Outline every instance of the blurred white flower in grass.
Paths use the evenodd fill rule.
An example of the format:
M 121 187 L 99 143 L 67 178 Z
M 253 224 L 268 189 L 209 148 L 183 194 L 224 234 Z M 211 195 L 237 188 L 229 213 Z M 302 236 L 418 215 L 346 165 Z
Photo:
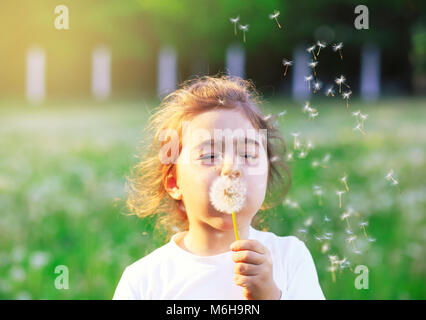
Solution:
M 45 266 L 49 261 L 50 256 L 47 252 L 39 251 L 35 251 L 30 255 L 29 260 L 30 265 L 32 268 L 39 269 Z
M 11 279 L 14 281 L 19 282 L 21 282 L 25 280 L 27 276 L 26 272 L 22 267 L 18 266 L 13 266 L 10 270 L 9 274 Z
M 21 263 L 23 260 L 25 256 L 26 252 L 25 248 L 21 246 L 17 246 L 13 248 L 11 255 L 13 262 L 17 263 Z

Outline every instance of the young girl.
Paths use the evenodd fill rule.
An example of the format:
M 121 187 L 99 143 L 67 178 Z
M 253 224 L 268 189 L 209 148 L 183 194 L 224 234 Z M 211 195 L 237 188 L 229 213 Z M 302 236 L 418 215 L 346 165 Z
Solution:
M 287 299 L 324 299 L 312 257 L 304 243 L 294 236 L 278 236 L 271 232 L 258 230 L 251 226 L 258 222 L 258 215 L 282 202 L 290 184 L 290 175 L 285 162 L 285 143 L 273 117 L 265 117 L 258 108 L 260 101 L 252 83 L 235 77 L 221 76 L 201 78 L 186 82 L 182 87 L 165 98 L 159 108 L 151 117 L 147 130 L 148 138 L 152 140 L 150 150 L 137 165 L 129 182 L 129 197 L 127 203 L 132 213 L 145 217 L 156 214 L 158 227 L 166 227 L 173 235 L 167 243 L 125 268 L 112 299 L 266 299 L 270 300 Z M 244 182 L 246 193 L 245 201 L 233 220 L 233 215 L 219 211 L 211 203 L 211 185 L 220 177 L 227 177 Z M 250 132 L 265 133 L 250 136 Z

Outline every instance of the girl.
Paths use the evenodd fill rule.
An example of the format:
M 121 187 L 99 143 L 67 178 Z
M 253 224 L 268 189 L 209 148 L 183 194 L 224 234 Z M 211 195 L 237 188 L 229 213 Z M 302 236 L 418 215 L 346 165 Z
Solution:
M 128 182 L 129 197 L 127 203 L 132 213 L 144 218 L 157 213 L 157 227 L 164 227 L 173 234 L 167 243 L 125 268 L 112 299 L 269 299 L 324 299 L 312 257 L 304 243 L 294 236 L 278 236 L 271 232 L 255 229 L 252 224 L 258 224 L 258 214 L 281 203 L 291 183 L 289 171 L 285 162 L 285 142 L 272 117 L 265 117 L 258 108 L 260 101 L 252 83 L 239 78 L 226 76 L 212 77 L 207 76 L 184 83 L 182 87 L 165 98 L 159 108 L 151 117 L 147 129 L 147 136 L 152 142 L 149 151 L 135 167 Z M 218 211 L 210 199 L 212 183 L 219 177 L 242 180 L 246 188 L 246 197 L 242 208 L 236 213 L 234 222 L 232 215 Z M 267 132 L 261 136 L 247 133 Z M 236 241 L 234 223 L 239 237 Z

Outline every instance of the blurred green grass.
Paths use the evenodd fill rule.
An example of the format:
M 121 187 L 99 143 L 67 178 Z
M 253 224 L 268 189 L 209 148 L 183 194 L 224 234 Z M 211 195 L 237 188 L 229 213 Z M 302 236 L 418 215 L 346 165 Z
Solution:
M 51 103 L 38 107 L 31 107 L 19 102 L 0 102 L 0 299 L 111 299 L 124 267 L 164 244 L 164 239 L 152 232 L 154 221 L 125 215 L 125 176 L 136 162 L 135 157 L 150 110 L 159 101 L 139 99 L 116 101 L 104 104 L 87 102 Z M 269 100 L 263 107 L 266 114 L 288 110 L 278 121 L 287 140 L 289 151 L 293 148 L 291 132 L 300 132 L 302 144 L 311 139 L 315 148 L 303 159 L 296 157 L 290 164 L 293 182 L 288 198 L 300 205 L 300 210 L 283 205 L 265 215 L 264 226 L 279 235 L 295 235 L 304 240 L 313 255 L 324 294 L 329 299 L 424 299 L 426 285 L 425 246 L 426 234 L 425 211 L 425 188 L 426 98 L 397 98 L 368 103 L 352 100 L 348 111 L 343 100 L 319 99 L 311 104 L 319 110 L 319 118 L 309 121 L 302 111 L 302 103 L 279 99 Z M 362 263 L 369 268 L 369 290 L 357 290 L 354 285 L 355 274 L 346 269 L 336 274 L 337 281 L 333 283 L 329 270 L 329 253 L 349 258 L 352 267 Z M 345 222 L 339 218 L 344 208 L 339 209 L 336 191 L 344 187 L 339 180 L 345 172 L 348 176 L 349 192 L 343 195 L 344 207 L 351 205 L 360 215 L 351 219 L 362 254 L 355 254 L 345 239 Z M 56 265 L 66 265 L 69 269 L 69 290 L 59 290 L 54 287 Z M 365 123 L 366 137 L 353 130 L 356 123 L 351 113 L 359 109 L 369 115 Z M 322 242 L 313 239 L 320 232 L 331 232 L 330 249 L 324 254 L 321 250 Z M 368 221 L 367 233 L 377 241 L 366 244 L 361 229 L 356 225 L 361 221 Z M 313 194 L 313 185 L 320 185 L 324 191 L 322 207 Z M 391 168 L 400 183 L 397 188 L 384 178 Z M 323 159 L 328 153 L 330 158 L 326 168 L 312 166 L 313 161 Z M 306 228 L 307 234 L 298 233 L 301 228 Z M 312 225 L 303 224 L 311 217 Z M 332 220 L 328 223 L 324 222 L 325 215 Z

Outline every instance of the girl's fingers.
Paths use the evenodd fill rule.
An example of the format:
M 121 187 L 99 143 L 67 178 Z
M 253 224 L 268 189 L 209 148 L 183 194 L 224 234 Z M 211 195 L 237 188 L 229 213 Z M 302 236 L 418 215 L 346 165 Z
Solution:
M 259 269 L 257 266 L 257 265 L 245 263 L 235 263 L 234 268 L 234 273 L 237 274 L 248 276 L 253 276 L 258 274 L 259 270 Z
M 258 265 L 263 263 L 264 261 L 264 255 L 253 251 L 245 250 L 241 250 L 243 251 L 238 251 L 233 253 L 232 258 L 234 262 L 240 262 L 253 264 Z
M 242 240 L 234 241 L 231 245 L 231 250 L 236 251 L 244 250 L 248 250 L 263 254 L 267 253 L 268 250 L 263 244 L 256 240 L 252 239 L 247 239 L 249 240 Z

